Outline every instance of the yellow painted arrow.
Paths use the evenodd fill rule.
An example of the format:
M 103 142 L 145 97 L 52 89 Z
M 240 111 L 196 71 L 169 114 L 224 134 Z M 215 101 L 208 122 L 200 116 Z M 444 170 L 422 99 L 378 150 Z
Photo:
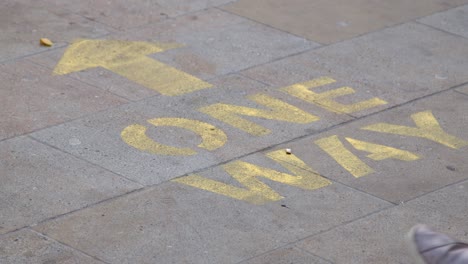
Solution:
M 164 95 L 173 96 L 189 93 L 195 91 L 212 87 L 212 85 L 193 76 L 151 58 L 147 57 L 147 55 L 164 51 L 170 49 L 181 47 L 181 45 L 174 43 L 163 44 L 159 43 L 136 42 L 113 40 L 96 40 L 80 39 L 73 42 L 68 48 L 54 70 L 54 74 L 61 75 L 96 67 L 102 67 L 148 88 L 155 90 Z

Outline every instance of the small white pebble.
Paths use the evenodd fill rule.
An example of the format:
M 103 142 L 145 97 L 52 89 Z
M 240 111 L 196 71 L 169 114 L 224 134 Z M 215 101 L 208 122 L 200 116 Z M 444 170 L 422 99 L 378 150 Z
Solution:
M 286 151 L 286 154 L 290 155 L 292 153 L 291 149 L 287 148 L 289 149 L 284 150 Z
M 73 146 L 77 146 L 81 144 L 81 141 L 77 138 L 73 138 L 69 139 L 69 145 Z

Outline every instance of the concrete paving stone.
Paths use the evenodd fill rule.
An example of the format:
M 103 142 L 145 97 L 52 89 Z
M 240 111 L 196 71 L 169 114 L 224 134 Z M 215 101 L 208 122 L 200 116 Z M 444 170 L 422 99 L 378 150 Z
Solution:
M 412 258 L 410 248 L 405 236 L 412 226 L 418 223 L 424 223 L 432 227 L 436 230 L 447 234 L 463 241 L 468 241 L 468 225 L 466 220 L 468 216 L 468 207 L 466 201 L 468 197 L 468 181 L 463 183 L 457 184 L 429 194 L 399 206 L 359 220 L 305 240 L 298 243 L 298 246 L 308 251 L 326 258 L 337 264 L 342 263 L 416 263 L 416 259 Z
M 352 38 L 360 35 L 405 22 L 459 5 L 468 3 L 466 0 L 457 1 L 443 0 L 413 1 L 409 3 L 403 0 L 393 1 L 351 0 L 319 1 L 295 0 L 262 0 L 256 1 L 240 0 L 224 6 L 224 9 L 234 13 L 309 39 L 320 43 L 329 44 Z
M 457 91 L 465 94 L 468 95 L 468 85 L 465 85 L 461 87 L 456 89 Z
M 464 39 L 415 23 L 409 23 L 376 32 L 348 41 L 321 48 L 275 62 L 250 69 L 241 74 L 277 87 L 292 83 L 305 81 L 317 76 L 329 76 L 339 81 L 340 85 L 347 85 L 357 90 L 358 94 L 342 97 L 359 98 L 359 92 L 366 98 L 378 97 L 388 102 L 385 106 L 354 113 L 353 115 L 360 116 L 417 98 L 464 83 L 468 80 L 466 73 L 468 66 L 468 60 L 464 60 L 468 51 L 468 41 Z
M 124 77 L 115 73 L 100 67 L 70 73 L 65 76 L 73 78 L 93 86 L 97 87 L 114 94 L 122 97 L 131 101 L 136 101 L 148 97 L 158 95 L 156 91 L 143 86 Z M 27 59 L 35 63 L 46 67 L 50 69 L 50 75 L 64 54 L 67 47 L 63 48 L 57 49 L 28 57 Z
M 2 33 L 0 37 L 0 61 L 12 59 L 51 49 L 40 45 L 39 42 L 40 38 L 48 38 L 54 42 L 54 47 L 58 47 L 62 46 L 76 38 L 93 38 L 104 35 L 110 32 L 110 28 L 82 17 L 60 9 L 54 6 L 40 4 L 36 1 L 25 0 L 11 1 L 7 0 L 0 3 L 0 30 Z
M 240 263 L 241 264 L 329 264 L 332 263 L 322 259 L 314 256 L 300 249 L 293 247 L 284 247 L 286 248 L 281 248 L 268 253 Z
M 468 38 L 468 5 L 464 5 L 457 8 L 454 8 L 447 11 L 434 14 L 430 16 L 425 17 L 418 20 L 419 22 L 456 34 Z
M 154 1 L 150 0 L 137 0 L 132 2 L 121 0 L 112 1 L 102 0 L 65 1 L 50 0 L 45 0 L 48 5 L 59 6 L 64 9 L 76 13 L 89 19 L 95 21 L 108 25 L 119 30 L 124 30 L 141 26 L 148 24 L 162 21 L 170 17 L 173 17 L 227 3 L 232 0 L 158 0 Z
M 141 186 L 116 175 L 66 154 L 46 146 L 26 137 L 12 139 L 0 142 L 0 179 L 2 183 L 0 187 L 0 197 L 2 202 L 0 206 L 0 234 L 39 222 L 43 220 L 75 210 L 111 197 L 119 195 L 140 187 Z
M 54 241 L 31 230 L 21 230 L 4 236 L 0 236 L 0 262 L 3 264 L 15 264 L 19 263 L 26 264 L 34 264 L 38 263 L 49 264 L 57 263 L 64 264 L 95 264 L 104 263 Z
M 468 121 L 465 114 L 468 110 L 467 97 L 452 91 L 448 91 L 401 107 L 348 124 L 344 125 L 321 134 L 278 146 L 276 149 L 284 149 L 288 148 L 312 168 L 328 178 L 338 181 L 352 187 L 394 203 L 403 202 L 464 179 L 468 177 L 468 168 L 466 161 L 468 150 L 467 146 L 457 149 L 453 149 L 433 141 L 417 137 L 402 136 L 364 130 L 360 129 L 372 124 L 385 123 L 412 127 L 416 127 L 410 115 L 425 111 L 431 111 L 444 131 L 468 142 L 468 137 L 466 133 Z M 374 171 L 364 175 L 356 174 L 358 178 L 355 177 L 318 146 L 313 142 L 336 135 L 344 146 Z M 391 147 L 408 151 L 418 156 L 419 160 L 406 161 L 395 159 L 374 160 L 366 156 L 370 152 L 357 150 L 345 139 L 346 137 L 358 140 Z M 357 164 L 355 161 L 346 164 Z
M 233 72 L 315 47 L 320 45 L 291 35 L 216 9 L 209 9 L 204 11 L 178 17 L 177 18 L 146 26 L 137 31 L 132 31 L 116 37 L 131 40 L 141 40 L 161 42 L 175 42 L 185 45 L 185 47 L 166 51 L 162 53 L 158 53 L 151 56 L 176 68 L 202 79 L 207 79 Z
M 163 20 L 174 13 L 171 10 L 160 5 L 157 1 L 143 0 L 128 1 L 120 0 L 115 1 L 97 0 L 68 1 L 50 0 L 45 0 L 45 3 L 49 6 L 56 6 L 84 17 L 92 21 L 95 21 L 109 26 L 119 30 L 123 30 Z
M 2 115 L 0 118 L 0 140 L 18 135 L 21 135 L 42 128 L 60 123 L 91 113 L 124 103 L 125 100 L 102 90 L 64 76 L 51 76 L 50 71 L 44 68 L 27 61 L 21 61 L 11 62 L 0 65 L 0 78 L 4 87 L 0 90 L 0 97 L 5 98 L 0 106 L 0 111 Z
M 135 193 L 38 225 L 34 229 L 84 252 L 110 263 L 236 263 L 313 234 L 392 205 L 388 203 L 339 184 L 334 184 L 312 191 L 307 191 L 293 187 L 264 181 L 286 198 L 282 200 L 260 206 L 233 199 L 173 182 L 167 182 L 140 192 Z M 204 177 L 237 185 L 219 166 L 197 174 Z M 270 168 L 287 172 L 274 162 L 260 155 L 254 155 L 242 160 Z
M 167 8 L 170 8 L 173 14 L 178 16 L 183 14 L 210 8 L 210 7 L 214 7 L 229 3 L 234 1 L 232 0 L 157 0 L 157 3 Z
M 100 165 L 108 169 L 144 184 L 156 184 L 190 172 L 214 165 L 267 147 L 288 140 L 330 127 L 351 119 L 348 117 L 331 114 L 317 107 L 289 99 L 283 94 L 249 79 L 240 76 L 232 75 L 212 81 L 214 88 L 198 91 L 182 97 L 155 97 L 107 111 L 59 126 L 37 132 L 32 136 L 68 152 Z M 221 103 L 258 108 L 264 108 L 244 97 L 258 93 L 265 94 L 286 102 L 320 118 L 320 120 L 306 124 L 295 124 L 289 122 L 250 117 L 245 118 L 270 130 L 270 134 L 255 136 L 220 121 L 198 111 L 199 108 L 217 103 Z M 155 127 L 149 124 L 147 120 L 157 118 L 184 118 L 198 120 L 211 124 L 223 130 L 227 137 L 227 142 L 223 147 L 210 151 L 196 147 L 201 141 L 200 136 L 187 130 L 176 127 Z M 161 143 L 177 147 L 190 147 L 199 153 L 191 156 L 173 156 L 152 154 L 127 145 L 121 138 L 121 133 L 124 128 L 134 124 L 141 124 L 148 128 L 147 135 Z M 81 145 L 69 144 L 72 138 L 80 139 Z

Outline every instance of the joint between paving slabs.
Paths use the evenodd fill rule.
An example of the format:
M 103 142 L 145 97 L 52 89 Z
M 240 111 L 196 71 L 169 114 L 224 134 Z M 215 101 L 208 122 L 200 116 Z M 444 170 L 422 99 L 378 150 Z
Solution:
M 288 243 L 282 245 L 278 247 L 272 249 L 259 255 L 258 256 L 261 256 L 265 255 L 279 249 L 287 247 L 292 247 L 297 248 L 303 251 L 307 252 L 307 253 L 325 260 L 331 263 L 333 263 L 333 262 L 327 259 L 317 255 L 307 250 L 296 245 L 298 243 L 305 240 L 324 233 L 331 231 L 335 229 L 365 218 L 370 217 L 375 214 L 397 207 L 399 205 L 393 205 L 392 203 L 392 205 L 382 208 L 351 220 L 345 221 L 342 223 L 331 227 L 321 231 L 316 232 L 312 234 Z M 256 257 L 258 257 L 256 256 L 249 258 L 235 264 L 241 264 L 246 261 L 250 260 Z
M 436 27 L 432 25 L 426 24 L 417 20 L 414 20 L 413 22 L 427 27 L 444 33 L 447 34 L 451 35 L 455 37 L 464 39 L 468 39 L 468 38 L 462 35 L 457 34 L 449 31 L 447 31 L 441 28 Z M 440 12 L 437 12 L 433 14 L 436 14 Z M 444 12 L 449 10 L 444 10 L 446 11 L 441 11 Z M 423 18 L 422 16 L 421 18 Z M 419 17 L 418 19 L 420 19 Z
M 116 175 L 124 179 L 140 186 L 140 187 L 144 187 L 145 185 L 132 179 L 128 178 L 127 177 L 103 167 L 101 165 L 91 162 L 73 154 L 73 153 L 68 152 L 57 147 L 49 144 L 38 139 L 30 135 L 27 136 L 27 137 L 39 143 L 47 146 L 54 149 L 72 156 L 82 161 L 97 167 L 101 169 Z
M 45 234 L 35 230 L 31 228 L 26 228 L 30 231 L 38 235 L 38 236 L 45 237 L 50 240 L 57 243 L 62 245 L 66 247 L 81 253 L 97 261 L 107 264 L 112 264 L 104 261 L 81 250 L 77 248 L 75 248 L 61 241 L 55 239 Z
M 273 29 L 280 32 L 286 33 L 293 36 L 309 41 L 312 41 L 320 45 L 321 46 L 326 46 L 325 44 L 317 42 L 316 41 L 307 39 L 302 36 L 296 34 L 291 32 L 286 31 L 282 29 L 277 28 L 265 23 L 258 21 L 255 20 L 251 18 L 234 13 L 228 10 L 223 9 L 222 7 L 227 5 L 231 3 L 227 3 L 214 7 L 212 7 L 222 12 L 239 17 L 240 17 L 254 23 L 262 25 L 271 29 Z

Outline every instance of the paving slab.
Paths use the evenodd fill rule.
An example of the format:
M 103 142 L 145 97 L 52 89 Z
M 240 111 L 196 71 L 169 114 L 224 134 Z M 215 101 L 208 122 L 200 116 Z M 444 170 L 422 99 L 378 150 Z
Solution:
M 156 0 L 160 5 L 171 9 L 174 15 L 179 16 L 183 14 L 202 10 L 222 5 L 234 1 L 232 0 Z
M 335 263 L 415 263 L 405 237 L 410 228 L 417 223 L 423 223 L 432 227 L 436 230 L 447 234 L 463 241 L 468 241 L 468 231 L 467 216 L 468 209 L 466 201 L 468 197 L 468 183 L 466 181 L 426 195 L 410 202 L 365 218 L 310 238 L 298 243 L 298 246 L 308 251 L 331 260 Z
M 0 206 L 0 234 L 33 224 L 52 217 L 63 214 L 112 197 L 123 194 L 141 186 L 88 163 L 37 142 L 27 137 L 19 137 L 13 139 L 0 142 L 0 165 L 2 172 L 0 178 L 1 182 L 0 195 L 2 202 Z
M 468 52 L 468 40 L 415 23 L 408 23 L 402 25 L 372 33 L 352 40 L 320 48 L 268 64 L 252 68 L 240 74 L 276 86 L 282 86 L 288 83 L 302 82 L 308 80 L 313 76 L 328 76 L 340 82 L 357 90 L 357 94 L 345 96 L 343 98 L 369 99 L 375 96 L 389 102 L 385 105 L 354 113 L 355 116 L 361 116 L 417 98 L 461 84 L 468 80 L 465 70 L 468 65 L 467 60 L 462 60 Z
M 122 30 L 143 25 L 154 22 L 160 21 L 166 19 L 169 14 L 172 14 L 171 10 L 162 6 L 156 1 L 137 0 L 131 2 L 119 0 L 117 1 L 94 0 L 72 1 L 66 1 L 46 0 L 45 4 L 49 6 L 57 6 L 63 9 L 81 16 L 89 20 L 98 22 L 118 30 Z
M 281 248 L 273 251 L 261 256 L 256 257 L 247 261 L 241 262 L 243 264 L 284 264 L 288 263 L 301 264 L 327 264 L 332 263 L 325 260 L 312 255 L 300 249 L 293 247 L 284 247 L 286 248 Z
M 468 85 L 465 85 L 461 87 L 456 89 L 457 91 L 465 94 L 468 95 Z
M 122 0 L 113 1 L 111 2 L 104 0 L 64 1 L 46 0 L 47 5 L 54 5 L 87 18 L 90 20 L 99 22 L 119 30 L 125 30 L 165 20 L 170 17 L 174 17 L 227 3 L 232 0 L 196 0 L 192 1 L 180 0 L 173 1 L 169 0 L 160 0 L 154 1 L 142 0 L 138 0 L 130 2 Z
M 425 17 L 418 20 L 420 22 L 446 31 L 452 33 L 457 34 L 466 38 L 468 38 L 468 5 L 464 5 L 459 7 L 448 10 L 444 12 L 437 13 L 430 16 Z
M 240 76 L 233 75 L 211 81 L 215 87 L 189 94 L 182 97 L 155 97 L 120 107 L 35 133 L 32 136 L 82 158 L 144 184 L 156 184 L 181 175 L 204 168 L 268 147 L 272 144 L 278 143 L 324 129 L 351 119 L 350 117 L 333 114 L 318 107 L 290 98 L 270 87 Z M 269 108 L 246 98 L 256 94 L 267 95 L 282 101 L 302 110 L 309 117 L 315 117 L 302 124 L 284 121 L 272 119 L 239 116 L 259 126 L 264 134 L 253 136 L 247 131 L 221 121 L 199 111 L 200 108 L 220 103 L 262 109 Z M 175 122 L 181 122 L 180 119 L 196 120 L 210 124 L 223 131 L 227 138 L 224 144 L 215 149 L 210 150 L 197 147 L 201 142 L 200 136 L 188 130 L 177 127 L 162 126 L 158 127 L 151 125 L 147 120 L 159 118 L 176 118 Z M 147 136 L 162 144 L 182 148 L 191 148 L 195 153 L 187 156 L 170 153 L 158 153 L 144 150 L 145 146 L 137 148 L 125 143 L 121 136 L 123 129 L 133 125 L 141 125 L 147 127 Z M 81 144 L 70 144 L 71 139 L 78 139 Z
M 52 5 L 47 6 L 39 4 L 35 1 L 22 0 L 18 1 L 3 1 L 0 5 L 0 30 L 2 34 L 0 37 L 0 44 L 2 48 L 0 51 L 0 61 L 10 60 L 16 58 L 48 50 L 50 48 L 39 45 L 40 38 L 48 38 L 54 42 L 54 47 L 58 47 L 62 46 L 76 38 L 93 38 L 107 34 L 113 30 L 110 28 L 82 17 L 60 9 Z
M 468 109 L 468 97 L 452 91 L 448 91 L 395 109 L 354 122 L 312 137 L 302 139 L 298 141 L 280 145 L 275 149 L 284 149 L 289 148 L 309 166 L 328 178 L 341 182 L 352 187 L 394 203 L 398 203 L 406 201 L 448 185 L 467 178 L 468 170 L 466 162 L 468 138 L 466 132 L 468 121 L 465 114 Z M 447 133 L 458 138 L 459 143 L 463 140 L 465 144 L 448 146 L 420 137 L 391 134 L 361 129 L 377 123 L 385 123 L 411 127 L 416 127 L 411 115 L 427 111 L 431 111 L 441 128 Z M 379 151 L 377 146 L 364 146 L 363 142 L 367 142 L 387 146 L 401 150 L 398 156 L 385 156 L 388 158 L 369 157 L 368 155 Z M 380 149 L 380 152 L 398 153 L 394 150 Z M 429 122 L 425 116 L 420 116 L 421 122 Z M 340 155 L 348 151 L 352 154 Z
M 0 107 L 0 111 L 2 115 L 0 118 L 0 140 L 11 137 L 24 134 L 39 129 L 60 123 L 111 107 L 119 105 L 126 102 L 126 100 L 99 89 L 70 78 L 63 76 L 51 76 L 50 71 L 44 68 L 27 61 L 21 60 L 22 61 L 11 62 L 0 64 L 0 79 L 2 79 L 3 87 L 0 91 L 0 97 L 5 99 Z
M 184 45 L 185 47 L 155 54 L 151 56 L 176 68 L 202 79 L 207 79 L 233 72 L 319 46 L 318 44 L 271 28 L 216 9 L 209 9 L 202 12 L 193 13 L 155 24 L 146 26 L 137 31 L 132 31 L 124 36 L 129 40 L 141 40 L 163 42 L 174 42 Z
M 385 1 L 357 0 L 321 1 L 291 0 L 262 0 L 258 1 L 240 0 L 224 6 L 222 8 L 234 13 L 291 33 L 301 36 L 320 43 L 329 44 L 352 38 L 360 35 L 405 22 L 459 5 L 468 1 L 449 1 L 437 0 L 408 2 L 403 0 L 389 2 Z
M 97 264 L 104 263 L 68 247 L 30 230 L 21 230 L 4 236 L 0 236 L 0 262 L 3 264 L 17 264 L 15 263 L 32 264 L 40 263 L 47 264 L 59 263 L 68 264 Z
M 299 239 L 387 207 L 392 205 L 381 200 L 338 184 L 334 184 L 312 191 L 276 183 L 265 182 L 284 196 L 284 199 L 259 206 L 188 186 L 175 182 L 169 182 L 108 202 L 38 225 L 34 229 L 82 251 L 110 263 L 235 263 L 272 250 Z M 198 173 L 203 177 L 235 184 L 232 179 L 220 166 Z M 288 172 L 284 167 L 280 169 L 278 164 L 260 155 L 254 155 L 242 160 L 265 167 Z

